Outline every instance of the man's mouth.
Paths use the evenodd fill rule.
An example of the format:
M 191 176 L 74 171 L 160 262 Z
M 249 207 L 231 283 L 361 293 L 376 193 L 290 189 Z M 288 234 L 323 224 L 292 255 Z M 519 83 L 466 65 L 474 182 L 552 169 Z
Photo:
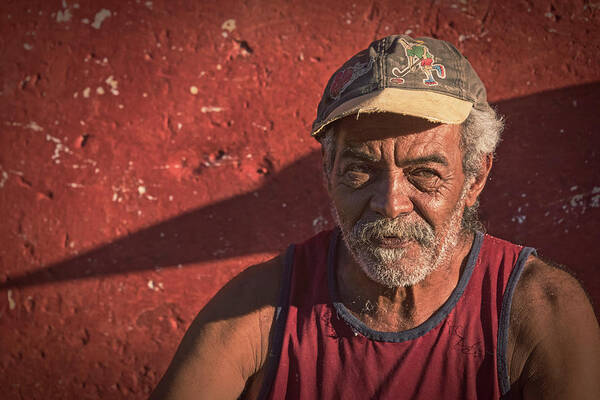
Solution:
M 373 241 L 376 246 L 382 248 L 388 248 L 392 249 L 397 248 L 404 248 L 408 246 L 412 241 L 411 239 L 394 236 L 385 236 L 381 238 L 374 238 Z

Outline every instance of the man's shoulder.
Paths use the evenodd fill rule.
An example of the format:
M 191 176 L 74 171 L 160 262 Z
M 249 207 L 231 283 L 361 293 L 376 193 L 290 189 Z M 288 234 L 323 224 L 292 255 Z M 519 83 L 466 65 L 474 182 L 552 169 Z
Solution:
M 304 257 L 318 256 L 327 258 L 327 251 L 333 230 L 326 230 L 318 233 L 296 245 L 291 245 L 286 251 L 274 258 L 262 263 L 251 266 L 240 273 L 227 283 L 207 305 L 203 311 L 206 315 L 220 320 L 245 316 L 261 311 L 272 312 L 279 304 L 281 288 L 284 278 L 289 280 L 290 276 L 284 277 L 284 270 L 294 263 L 293 259 L 297 252 L 302 252 Z
M 241 272 L 227 283 L 209 302 L 203 310 L 207 318 L 220 320 L 239 319 L 264 309 L 274 309 L 277 304 L 278 296 L 284 261 L 284 255 L 279 255 L 267 261 L 249 267 Z
M 240 273 L 221 289 L 198 314 L 186 333 L 168 370 L 155 390 L 153 398 L 195 398 L 238 397 L 246 385 L 248 380 L 261 370 L 268 352 L 269 338 L 279 290 L 282 268 L 282 257 L 278 256 L 268 261 L 250 267 Z M 222 381 L 229 384 L 225 387 L 221 386 Z
M 526 261 L 523 270 L 516 287 L 511 309 L 511 324 L 516 323 L 515 328 L 522 326 L 528 326 L 532 327 L 541 326 L 556 329 L 555 323 L 560 320 L 570 318 L 575 315 L 588 314 L 592 310 L 590 300 L 580 283 L 573 274 L 563 266 L 545 261 L 534 255 L 530 255 Z
M 581 284 L 566 268 L 543 260 L 531 254 L 525 264 L 523 271 L 515 289 L 510 318 L 510 336 L 512 343 L 510 374 L 513 382 L 518 381 L 520 387 L 535 387 L 534 393 L 546 393 L 547 388 L 538 387 L 544 382 L 556 382 L 559 377 L 554 376 L 562 368 L 567 367 L 571 368 L 569 373 L 563 371 L 565 379 L 579 380 L 573 377 L 569 378 L 570 374 L 580 373 L 581 368 L 598 366 L 598 350 L 591 351 L 585 350 L 589 346 L 596 346 L 600 344 L 600 338 L 598 326 L 591 303 Z
M 589 303 L 589 299 L 580 283 L 572 273 L 564 266 L 545 261 L 534 255 L 530 255 L 526 261 L 520 278 L 515 291 L 514 305 L 524 307 L 530 311 L 541 313 L 539 317 L 555 316 L 569 310 L 573 307 L 578 307 L 585 303 Z

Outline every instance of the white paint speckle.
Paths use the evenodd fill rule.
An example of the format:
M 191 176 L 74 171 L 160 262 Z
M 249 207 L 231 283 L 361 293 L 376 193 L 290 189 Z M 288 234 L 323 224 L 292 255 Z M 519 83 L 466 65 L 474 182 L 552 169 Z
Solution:
M 146 187 L 144 186 L 138 186 L 138 188 L 137 189 L 140 196 L 144 195 L 146 192 Z
M 159 282 L 155 284 L 153 280 L 149 280 L 147 284 L 148 288 L 154 291 L 164 290 L 164 286 L 162 282 Z M 155 267 L 155 270 L 160 271 L 160 269 L 159 267 Z
M 80 7 L 81 6 L 77 3 L 73 4 L 73 6 L 74 9 L 79 9 Z
M 46 134 L 46 139 L 47 141 L 55 143 L 55 147 L 54 152 L 51 158 L 56 164 L 60 164 L 60 153 L 63 152 L 70 154 L 72 154 L 72 151 L 66 146 L 62 144 L 61 140 L 48 134 Z
M 224 30 L 231 32 L 235 30 L 236 28 L 236 21 L 233 19 L 229 19 L 224 22 L 223 23 L 221 27 Z
M 266 132 L 268 129 L 268 127 L 264 125 L 259 124 L 255 122 L 252 122 L 252 126 L 253 126 L 262 130 Z
M 169 201 L 173 201 L 174 198 L 171 194 L 168 198 Z
M 575 185 L 571 187 L 570 186 L 570 191 L 574 191 L 578 189 L 578 187 L 579 186 Z
M 5 184 L 8 179 L 9 176 L 7 172 L 3 170 L 0 179 L 0 188 L 3 188 Z
M 199 93 L 199 89 L 195 86 L 190 86 L 189 90 L 192 95 L 197 95 Z
M 113 95 L 117 95 L 119 94 L 118 87 L 118 80 L 117 82 L 111 74 L 105 81 L 105 83 L 111 87 L 111 92 Z
M 313 229 L 316 232 L 323 230 L 326 225 L 328 221 L 322 216 L 319 216 L 312 221 Z
M 82 92 L 82 96 L 85 98 L 89 98 L 90 96 L 91 89 L 89 87 L 85 87 L 87 88 L 84 88 Z
M 69 183 L 66 185 L 72 188 L 83 188 L 84 186 L 82 184 L 76 183 Z
M 32 130 L 36 132 L 40 132 L 44 130 L 43 128 L 34 121 L 30 121 L 30 122 L 27 126 L 26 124 L 26 128 Z
M 8 301 L 10 310 L 14 310 L 16 307 L 16 303 L 13 298 L 12 295 L 12 290 L 8 290 L 7 293 Z
M 524 215 L 517 215 L 513 217 L 512 220 L 514 223 L 515 221 L 518 222 L 520 224 L 521 224 L 526 220 L 526 216 Z
M 64 11 L 60 10 L 56 13 L 56 21 L 59 23 L 71 21 L 72 15 L 69 9 L 65 9 Z
M 584 214 L 588 207 L 595 208 L 600 208 L 600 187 L 595 186 L 590 192 L 581 193 L 573 195 L 570 199 L 568 203 L 563 205 L 562 208 L 566 214 L 574 211 L 578 211 L 582 214 Z M 571 190 L 575 190 L 572 187 Z M 576 186 L 573 187 L 577 188 Z
M 144 3 L 147 8 L 151 10 L 153 9 L 153 2 L 151 1 L 147 1 Z
M 80 21 L 84 24 L 89 24 L 90 22 L 91 21 L 87 18 L 84 18 Z
M 100 11 L 96 13 L 94 20 L 94 21 L 91 25 L 92 27 L 96 29 L 100 29 L 102 24 L 105 19 L 111 17 L 112 14 L 110 10 L 105 9 L 101 9 Z
M 33 46 L 28 43 L 24 43 L 23 46 L 25 50 L 29 51 L 33 49 Z
M 407 29 L 404 33 L 404 34 L 409 35 L 414 32 L 410 29 Z
M 594 187 L 592 191 L 592 194 L 595 195 L 591 197 L 590 202 L 590 207 L 595 208 L 599 208 L 600 206 L 600 187 Z
M 99 95 L 104 95 L 105 93 L 104 89 L 101 87 L 97 87 L 96 92 Z
M 203 113 L 220 112 L 222 112 L 224 109 L 222 107 L 208 106 L 203 106 L 200 111 Z

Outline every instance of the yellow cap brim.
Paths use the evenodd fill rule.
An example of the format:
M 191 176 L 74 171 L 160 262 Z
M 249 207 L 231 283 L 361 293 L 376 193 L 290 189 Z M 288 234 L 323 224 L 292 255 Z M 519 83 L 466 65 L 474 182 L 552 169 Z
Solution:
M 394 88 L 384 88 L 384 89 L 350 99 L 333 110 L 322 123 L 315 127 L 311 134 L 315 136 L 332 122 L 350 115 L 366 113 L 388 112 L 423 118 L 433 122 L 449 124 L 461 124 L 467 117 L 473 107 L 473 103 L 440 93 L 429 91 L 413 90 Z

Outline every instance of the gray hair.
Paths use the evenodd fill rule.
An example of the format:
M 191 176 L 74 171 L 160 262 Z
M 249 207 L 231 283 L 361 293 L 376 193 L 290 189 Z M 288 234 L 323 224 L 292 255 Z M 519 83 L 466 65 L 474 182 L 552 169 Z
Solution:
M 466 120 L 461 124 L 460 129 L 461 135 L 460 146 L 463 153 L 463 157 L 462 161 L 464 174 L 469 178 L 474 177 L 477 173 L 485 156 L 489 155 L 493 156 L 500 139 L 504 126 L 504 118 L 496 113 L 494 109 L 488 106 L 485 110 L 480 110 L 473 108 Z
M 494 155 L 495 150 L 500 140 L 501 133 L 504 127 L 504 120 L 502 116 L 498 115 L 494 109 L 488 106 L 485 110 L 480 110 L 473 108 L 467 118 L 460 126 L 461 137 L 460 146 L 463 153 L 462 163 L 464 172 L 467 178 L 474 177 L 477 173 L 484 158 L 488 155 Z M 336 148 L 335 143 L 335 122 L 327 127 L 323 133 L 318 138 L 322 146 L 324 171 L 328 177 L 334 165 Z

